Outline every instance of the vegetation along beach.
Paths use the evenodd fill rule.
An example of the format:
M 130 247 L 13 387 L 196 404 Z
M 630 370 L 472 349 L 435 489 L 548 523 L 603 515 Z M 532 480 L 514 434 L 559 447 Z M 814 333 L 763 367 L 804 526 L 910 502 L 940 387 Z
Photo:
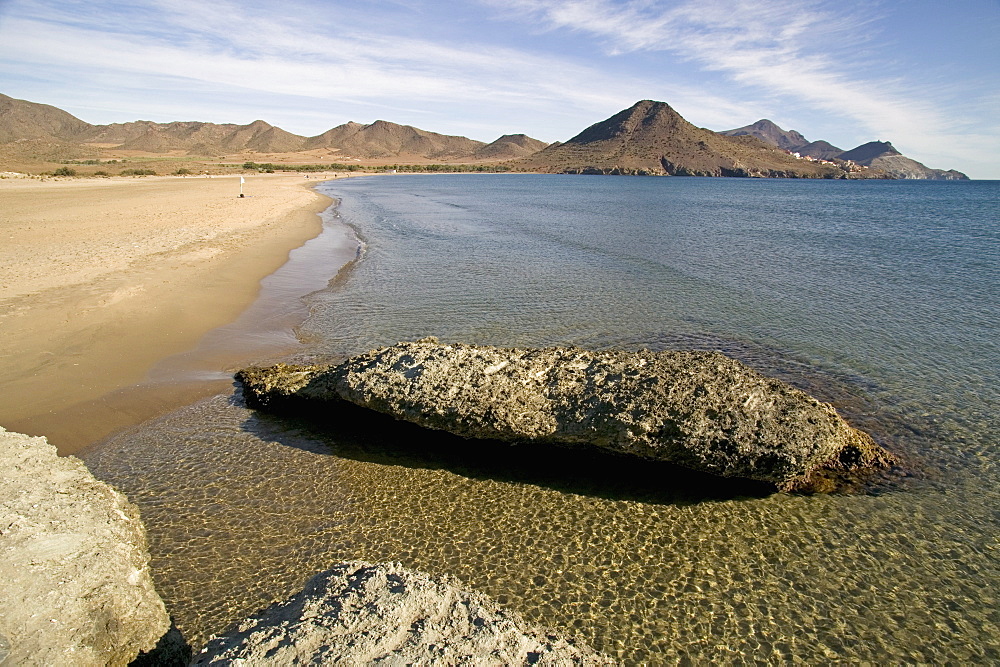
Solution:
M 65 5 L 17 0 L 0 6 L 0 498 L 0 663 L 21 665 L 396 664 L 994 664 L 1000 661 L 1000 454 L 996 408 L 1000 401 L 1000 175 L 985 54 L 996 53 L 996 7 L 814 2 L 548 2 L 371 5 L 297 0 L 291 13 L 266 6 Z

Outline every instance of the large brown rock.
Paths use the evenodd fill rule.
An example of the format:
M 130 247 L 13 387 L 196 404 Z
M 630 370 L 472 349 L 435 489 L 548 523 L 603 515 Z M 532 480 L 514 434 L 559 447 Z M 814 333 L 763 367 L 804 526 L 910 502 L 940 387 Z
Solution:
M 137 508 L 112 487 L 94 478 L 78 458 L 57 456 L 56 449 L 43 439 L 0 430 L 0 638 L 0 663 L 12 665 L 126 665 L 141 652 L 152 649 L 171 624 L 151 579 L 145 533 Z
M 525 625 L 519 615 L 503 609 L 485 595 L 464 589 L 457 581 L 446 578 L 436 580 L 424 574 L 405 569 L 398 563 L 375 564 L 347 561 L 313 577 L 301 592 L 242 622 L 223 635 L 213 638 L 195 659 L 193 665 L 242 665 L 246 667 L 301 664 L 332 664 L 449 665 L 468 664 L 611 665 L 613 661 L 586 646 Z
M 609 351 L 596 352 L 573 348 L 515 349 L 439 343 L 433 338 L 411 343 L 402 343 L 356 356 L 337 366 L 279 366 L 246 369 L 238 373 L 250 406 L 304 405 L 343 400 L 430 428 L 444 430 L 466 437 L 570 445 L 587 445 L 622 454 L 673 463 L 722 476 L 747 478 L 771 483 L 783 490 L 812 489 L 818 472 L 829 469 L 867 469 L 887 466 L 894 458 L 865 434 L 849 426 L 832 407 L 778 380 L 764 377 L 743 364 L 716 352 L 693 351 L 641 352 Z

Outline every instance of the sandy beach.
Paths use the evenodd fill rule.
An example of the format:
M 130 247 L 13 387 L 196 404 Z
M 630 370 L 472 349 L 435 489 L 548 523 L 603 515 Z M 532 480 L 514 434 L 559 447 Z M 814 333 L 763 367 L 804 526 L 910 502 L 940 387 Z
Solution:
M 0 374 L 0 424 L 11 430 L 47 437 L 65 455 L 113 431 L 191 401 L 189 388 L 163 388 L 124 400 L 120 392 L 141 382 L 157 361 L 193 348 L 206 332 L 232 321 L 256 298 L 261 280 L 286 262 L 289 252 L 320 231 L 319 213 L 332 202 L 308 187 L 318 182 L 298 175 L 247 175 L 241 199 L 239 177 L 163 177 L 126 179 L 0 180 Z

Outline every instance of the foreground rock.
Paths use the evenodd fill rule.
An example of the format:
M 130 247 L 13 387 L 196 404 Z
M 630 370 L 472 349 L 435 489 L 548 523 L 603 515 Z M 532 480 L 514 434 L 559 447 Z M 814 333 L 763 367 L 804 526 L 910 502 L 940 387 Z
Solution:
M 407 570 L 397 563 L 375 565 L 362 562 L 341 563 L 311 579 L 302 592 L 246 620 L 225 635 L 212 639 L 193 664 L 240 664 L 246 667 L 295 664 L 533 664 L 613 664 L 611 660 L 587 647 L 526 626 L 518 615 L 502 609 L 485 595 L 465 590 L 450 580 L 437 581 L 423 574 Z
M 340 399 L 430 428 L 444 430 L 466 437 L 567 445 L 588 445 L 618 453 L 676 464 L 726 477 L 740 477 L 772 483 L 781 490 L 825 490 L 825 470 L 858 471 L 888 466 L 894 459 L 866 434 L 852 428 L 829 406 L 777 380 L 767 378 L 721 353 L 693 351 L 650 352 L 590 351 L 572 348 L 518 349 L 439 344 L 435 339 L 427 339 L 413 343 L 402 343 L 354 357 L 339 366 L 279 366 L 245 369 L 238 374 L 251 407 L 306 407 Z
M 126 665 L 141 652 L 152 649 L 171 624 L 151 580 L 145 532 L 136 508 L 112 487 L 95 479 L 78 458 L 57 456 L 55 448 L 42 439 L 0 430 L 0 600 L 0 646 L 8 655 L 0 657 L 0 663 L 15 665 Z

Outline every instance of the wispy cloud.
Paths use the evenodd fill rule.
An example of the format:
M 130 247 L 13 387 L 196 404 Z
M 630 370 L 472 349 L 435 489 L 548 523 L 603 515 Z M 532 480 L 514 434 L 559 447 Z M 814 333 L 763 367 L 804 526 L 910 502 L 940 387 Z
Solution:
M 662 52 L 694 64 L 705 71 L 720 73 L 747 91 L 771 97 L 775 108 L 788 101 L 852 120 L 874 137 L 893 138 L 899 143 L 933 152 L 955 145 L 963 120 L 954 108 L 942 109 L 939 96 L 910 81 L 873 70 L 872 63 L 891 64 L 869 52 L 882 36 L 877 32 L 878 4 L 850 3 L 848 12 L 844 5 L 810 0 L 754 1 L 690 0 L 668 4 L 646 0 L 484 0 L 509 17 L 517 15 L 547 30 L 566 30 L 592 36 L 610 56 L 641 52 Z
M 645 95 L 651 84 L 641 76 L 612 76 L 585 64 L 501 45 L 456 42 L 446 43 L 370 29 L 350 10 L 322 4 L 294 7 L 226 2 L 209 3 L 180 0 L 170 3 L 132 2 L 126 16 L 81 3 L 59 4 L 36 0 L 19 4 L 19 13 L 4 20 L 0 61 L 85 72 L 87 78 L 133 79 L 132 89 L 141 87 L 138 78 L 154 85 L 157 77 L 189 80 L 193 86 L 231 89 L 236 96 L 258 93 L 316 99 L 335 110 L 368 109 L 369 114 L 409 112 L 414 116 L 434 115 L 433 108 L 452 108 L 460 118 L 442 131 L 460 127 L 498 127 L 498 120 L 487 120 L 489 106 L 522 107 L 523 117 L 548 113 L 556 124 L 564 117 L 597 119 Z M 724 109 L 731 104 L 697 89 L 675 86 L 675 95 Z M 565 139 L 580 128 L 580 120 L 570 120 L 562 130 L 551 126 L 549 139 Z M 463 110 L 478 108 L 478 118 Z M 328 128 L 315 126 L 307 131 L 319 132 Z
M 503 132 L 524 131 L 546 140 L 561 140 L 645 97 L 667 101 L 695 123 L 722 130 L 768 116 L 777 121 L 808 121 L 790 127 L 850 147 L 852 140 L 890 139 L 907 154 L 939 166 L 999 153 L 995 90 L 960 77 L 915 76 L 911 61 L 891 48 L 901 37 L 879 12 L 895 7 L 881 2 L 796 0 L 486 0 L 448 5 L 427 0 L 401 0 L 359 3 L 348 0 L 288 0 L 280 5 L 262 0 L 0 0 L 0 75 L 5 91 L 65 107 L 89 121 L 192 119 L 247 122 L 259 116 L 300 134 L 316 134 L 341 121 L 386 119 L 489 140 Z M 961 64 L 947 61 L 951 73 Z
M 738 82 L 759 86 L 763 91 L 794 96 L 811 103 L 854 115 L 868 124 L 880 125 L 884 117 L 898 117 L 898 109 L 891 92 L 871 92 L 898 89 L 899 85 L 891 81 L 854 80 L 844 68 L 852 59 L 851 50 L 858 47 L 873 17 L 847 17 L 831 14 L 814 0 L 787 0 L 777 3 L 701 0 L 664 4 L 638 0 L 611 2 L 607 0 L 503 0 L 508 9 L 524 12 L 551 29 L 563 28 L 596 36 L 610 55 L 636 51 L 666 51 L 683 60 L 694 61 L 707 70 L 722 72 Z M 922 117 L 930 111 L 920 107 L 906 113 Z

